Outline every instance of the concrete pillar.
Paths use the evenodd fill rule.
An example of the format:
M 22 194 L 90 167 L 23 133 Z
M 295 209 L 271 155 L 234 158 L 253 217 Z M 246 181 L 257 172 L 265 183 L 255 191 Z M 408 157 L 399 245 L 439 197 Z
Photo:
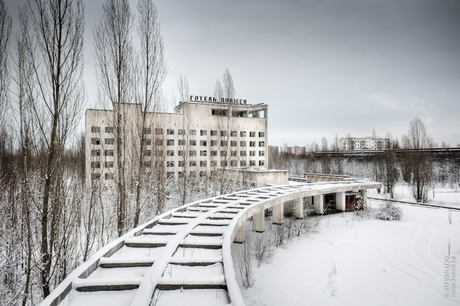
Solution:
M 273 207 L 273 211 L 272 222 L 274 224 L 283 224 L 284 222 L 284 203 L 281 203 Z
M 235 237 L 234 242 L 239 243 L 243 243 L 245 240 L 244 223 L 243 223 L 240 227 Z
M 253 216 L 253 231 L 260 232 L 264 232 L 265 218 L 265 210 L 261 208 L 260 212 L 255 213 Z
M 339 192 L 337 193 L 336 194 L 336 209 L 338 210 L 345 211 L 346 209 L 346 203 L 345 196 L 345 192 Z
M 304 215 L 303 204 L 303 199 L 301 198 L 294 200 L 294 217 L 298 219 L 302 219 Z
M 361 195 L 362 199 L 362 203 L 363 207 L 367 207 L 367 191 L 365 188 L 364 190 L 360 190 Z
M 322 195 L 318 195 L 314 196 L 314 212 L 317 213 L 322 214 L 324 211 L 323 203 L 324 199 L 324 196 Z

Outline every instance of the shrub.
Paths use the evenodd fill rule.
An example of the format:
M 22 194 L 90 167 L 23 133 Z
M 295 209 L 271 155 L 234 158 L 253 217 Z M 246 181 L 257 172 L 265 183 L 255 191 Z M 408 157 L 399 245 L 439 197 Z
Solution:
M 391 220 L 389 221 L 396 220 L 400 220 L 402 217 L 403 213 L 401 209 L 393 204 L 393 203 L 389 201 L 382 205 L 378 211 L 377 215 L 379 219 L 386 220 Z

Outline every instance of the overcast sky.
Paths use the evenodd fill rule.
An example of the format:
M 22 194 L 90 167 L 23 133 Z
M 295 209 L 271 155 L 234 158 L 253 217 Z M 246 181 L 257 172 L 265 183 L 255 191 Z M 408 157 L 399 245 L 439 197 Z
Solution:
M 378 135 L 384 137 L 387 132 L 398 138 L 407 132 L 410 120 L 418 115 L 424 122 L 429 135 L 439 144 L 444 140 L 453 147 L 460 143 L 460 0 L 378 0 L 318 1 L 309 0 L 289 1 L 267 0 L 224 1 L 208 0 L 194 1 L 156 0 L 169 70 L 163 87 L 164 95 L 172 102 L 174 93 L 178 97 L 176 84 L 181 73 L 189 79 L 190 93 L 196 95 L 213 95 L 215 83 L 227 66 L 233 76 L 238 98 L 247 99 L 250 104 L 268 103 L 268 136 L 270 145 L 305 145 L 327 136 L 330 144 L 337 133 L 342 138 L 347 132 L 356 137 L 371 136 L 374 127 Z M 85 78 L 88 91 L 88 107 L 96 107 L 96 96 L 93 37 L 92 32 L 102 15 L 102 1 L 86 1 Z M 17 1 L 6 0 L 10 12 L 16 20 Z M 132 0 L 132 9 L 135 13 L 137 0 Z

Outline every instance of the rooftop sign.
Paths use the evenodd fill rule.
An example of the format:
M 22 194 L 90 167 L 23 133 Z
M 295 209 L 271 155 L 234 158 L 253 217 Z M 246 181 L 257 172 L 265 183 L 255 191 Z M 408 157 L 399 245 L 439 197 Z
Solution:
M 206 96 L 195 96 L 191 95 L 190 97 L 190 101 L 199 102 L 208 102 L 219 103 L 234 104 L 238 104 L 242 105 L 247 104 L 247 100 L 245 99 L 234 99 L 224 98 L 220 98 L 220 101 L 214 97 Z

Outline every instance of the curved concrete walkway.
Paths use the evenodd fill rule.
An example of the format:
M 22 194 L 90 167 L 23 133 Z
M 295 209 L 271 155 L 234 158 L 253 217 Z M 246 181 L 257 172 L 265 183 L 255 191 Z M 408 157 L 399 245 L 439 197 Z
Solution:
M 268 187 L 243 191 L 198 201 L 169 211 L 142 225 L 104 247 L 74 271 L 43 301 L 41 305 L 137 305 L 180 305 L 184 303 L 191 305 L 245 305 L 237 282 L 231 254 L 231 243 L 244 241 L 244 222 L 253 216 L 253 229 L 260 232 L 264 231 L 265 210 L 273 207 L 273 223 L 282 224 L 284 211 L 289 210 L 298 218 L 302 218 L 304 203 L 314 201 L 315 212 L 323 212 L 323 194 L 335 194 L 337 210 L 345 210 L 345 200 L 346 192 L 360 192 L 366 200 L 366 189 L 381 187 L 380 183 L 368 183 L 353 181 L 309 184 L 302 184 Z

